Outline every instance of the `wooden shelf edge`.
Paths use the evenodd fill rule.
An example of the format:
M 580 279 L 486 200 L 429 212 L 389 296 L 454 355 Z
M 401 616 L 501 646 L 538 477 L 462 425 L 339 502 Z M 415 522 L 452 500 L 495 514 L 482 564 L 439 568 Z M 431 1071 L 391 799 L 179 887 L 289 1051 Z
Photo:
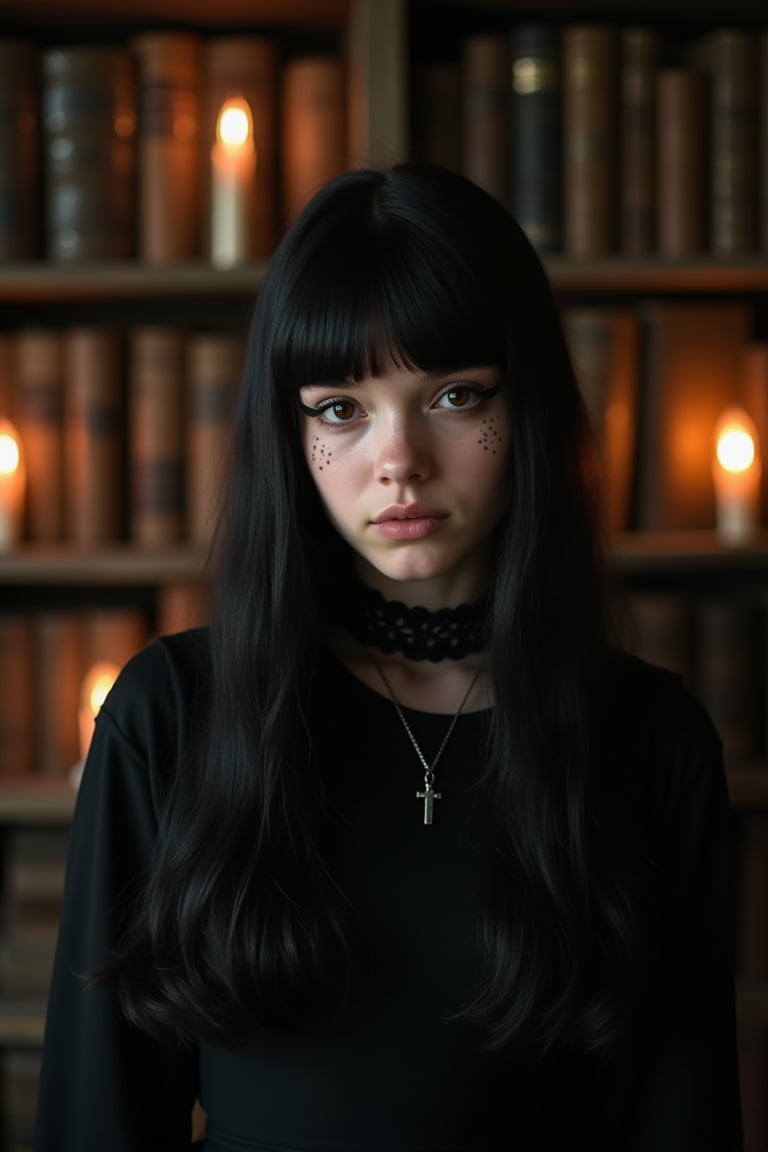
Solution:
M 150 549 L 128 544 L 120 544 L 97 549 L 82 549 L 65 545 L 23 545 L 16 551 L 0 555 L 0 585 L 19 584 L 42 586 L 61 585 L 151 585 L 173 582 L 200 582 L 206 579 L 207 554 L 203 550 L 192 547 Z
M 269 262 L 263 261 L 238 268 L 221 270 L 202 263 L 193 263 L 164 266 L 149 266 L 136 261 L 77 264 L 67 265 L 39 261 L 26 263 L 0 265 L 0 301 L 68 302 L 95 298 L 112 300 L 223 295 L 255 295 L 263 283 Z
M 67 826 L 71 821 L 78 792 L 67 779 L 36 778 L 31 780 L 7 781 L 0 783 L 0 825 L 42 824 L 46 825 Z
M 621 574 L 641 574 L 645 572 L 691 572 L 768 571 L 768 531 L 761 529 L 746 544 L 737 546 L 724 543 L 714 530 L 687 530 L 663 532 L 643 531 L 622 533 L 608 542 L 609 559 L 613 567 Z
M 41 1046 L 44 1036 L 46 1009 L 46 1001 L 15 1000 L 8 997 L 0 997 L 0 1047 L 30 1047 L 37 1048 Z

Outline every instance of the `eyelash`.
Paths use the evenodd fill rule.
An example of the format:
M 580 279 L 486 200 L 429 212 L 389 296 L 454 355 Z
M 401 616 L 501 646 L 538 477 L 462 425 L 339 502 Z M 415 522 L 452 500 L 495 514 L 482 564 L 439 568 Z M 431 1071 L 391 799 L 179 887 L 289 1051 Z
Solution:
M 337 430 L 352 425 L 354 418 L 343 421 L 335 421 L 327 419 L 324 414 L 337 405 L 350 405 L 357 407 L 354 401 L 341 397 L 333 397 L 325 400 L 315 407 L 308 406 L 300 401 L 301 410 L 308 416 L 316 419 L 328 429 Z M 500 388 L 500 383 L 487 388 L 481 388 L 477 386 L 460 382 L 454 382 L 446 387 L 437 398 L 436 403 L 454 392 L 466 391 L 479 402 L 486 401 L 496 395 Z M 455 408 L 447 408 L 442 410 L 459 412 L 470 411 L 479 405 L 474 403 Z

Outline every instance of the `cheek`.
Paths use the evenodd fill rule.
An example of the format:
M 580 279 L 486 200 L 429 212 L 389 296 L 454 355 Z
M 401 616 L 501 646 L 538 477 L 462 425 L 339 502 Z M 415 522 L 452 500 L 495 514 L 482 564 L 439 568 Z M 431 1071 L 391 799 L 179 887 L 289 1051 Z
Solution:
M 331 445 L 324 439 L 322 435 L 310 434 L 306 446 L 306 454 L 308 463 L 313 473 L 322 473 L 332 465 L 333 453 Z
M 477 436 L 477 445 L 483 454 L 496 455 L 503 455 L 506 451 L 506 420 L 494 415 L 482 419 Z

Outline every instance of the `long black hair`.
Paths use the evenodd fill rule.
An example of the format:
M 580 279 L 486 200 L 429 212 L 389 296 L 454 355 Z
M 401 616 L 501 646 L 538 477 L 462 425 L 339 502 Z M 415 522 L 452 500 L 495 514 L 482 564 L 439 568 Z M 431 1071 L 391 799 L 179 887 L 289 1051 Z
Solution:
M 508 511 L 498 531 L 488 632 L 495 709 L 487 758 L 498 802 L 487 901 L 478 916 L 484 974 L 465 1015 L 486 1025 L 489 1046 L 526 1032 L 544 1049 L 560 1044 L 604 1049 L 624 1025 L 643 953 L 640 919 L 621 865 L 628 830 L 617 834 L 606 749 L 601 741 L 606 653 L 605 592 L 594 444 L 545 271 L 523 232 L 498 203 L 463 177 L 429 166 L 404 164 L 386 172 L 356 170 L 320 191 L 280 244 L 255 307 L 234 436 L 227 502 L 222 517 L 215 610 L 211 631 L 212 689 L 201 748 L 168 796 L 155 864 L 120 968 L 122 1004 L 130 1018 L 147 1029 L 170 1026 L 184 1038 L 236 1045 L 256 1024 L 291 1024 L 328 992 L 323 973 L 345 970 L 350 958 L 343 893 L 338 891 L 323 848 L 321 767 L 314 760 L 310 715 L 321 636 L 322 600 L 350 565 L 350 556 L 323 512 L 300 448 L 297 393 L 304 383 L 362 378 L 392 363 L 427 371 L 490 363 L 501 367 L 511 418 Z

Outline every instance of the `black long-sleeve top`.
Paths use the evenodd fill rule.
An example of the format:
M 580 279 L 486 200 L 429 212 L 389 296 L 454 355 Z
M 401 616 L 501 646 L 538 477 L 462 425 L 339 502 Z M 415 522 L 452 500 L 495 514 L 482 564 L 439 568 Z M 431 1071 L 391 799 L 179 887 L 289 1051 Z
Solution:
M 149 870 L 159 815 L 172 776 L 185 771 L 185 743 L 205 704 L 210 672 L 205 630 L 158 640 L 128 664 L 99 715 L 75 810 L 61 930 L 49 1001 L 35 1143 L 36 1152 L 179 1152 L 190 1149 L 190 1110 L 197 1095 L 209 1115 L 204 1152 L 549 1152 L 571 1146 L 631 1152 L 738 1152 L 741 1145 L 727 891 L 728 809 L 720 742 L 706 715 L 676 677 L 618 655 L 611 678 L 610 710 L 618 741 L 615 760 L 637 784 L 659 879 L 654 917 L 660 942 L 649 1008 L 638 1031 L 605 1067 L 592 1057 L 560 1054 L 532 1061 L 523 1045 L 487 1052 L 478 1029 L 455 1017 L 480 975 L 475 929 L 487 862 L 494 791 L 483 777 L 486 712 L 462 715 L 439 763 L 435 824 L 425 828 L 418 798 L 424 773 L 390 701 L 365 686 L 331 656 L 325 656 L 317 738 L 333 799 L 342 813 L 339 880 L 357 916 L 368 959 L 364 976 L 345 1005 L 290 1033 L 266 1029 L 240 1051 L 203 1044 L 190 1052 L 170 1037 L 160 1045 L 126 1023 L 110 985 L 85 990 L 80 976 L 103 965 L 119 930 L 127 893 Z M 449 718 L 405 709 L 405 714 L 427 756 L 438 748 Z

